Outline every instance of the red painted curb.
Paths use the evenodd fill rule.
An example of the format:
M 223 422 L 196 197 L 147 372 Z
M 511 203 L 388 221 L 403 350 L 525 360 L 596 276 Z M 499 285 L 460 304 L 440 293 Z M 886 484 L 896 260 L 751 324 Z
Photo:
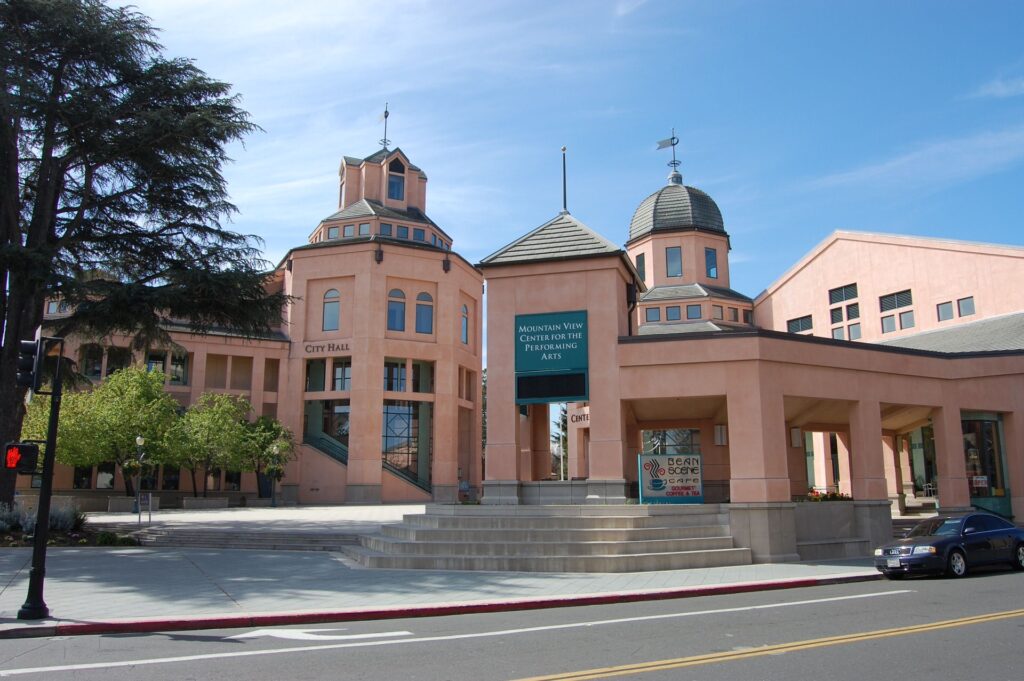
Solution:
M 482 601 L 421 606 L 395 606 L 330 611 L 154 618 L 84 622 L 61 622 L 51 625 L 0 630 L 0 638 L 16 638 L 153 632 L 229 628 L 240 628 L 375 620 L 528 610 L 662 600 L 799 588 L 879 580 L 881 575 L 862 574 L 832 577 L 806 578 L 700 587 L 686 587 L 670 589 L 557 597 L 543 597 L 496 601 Z

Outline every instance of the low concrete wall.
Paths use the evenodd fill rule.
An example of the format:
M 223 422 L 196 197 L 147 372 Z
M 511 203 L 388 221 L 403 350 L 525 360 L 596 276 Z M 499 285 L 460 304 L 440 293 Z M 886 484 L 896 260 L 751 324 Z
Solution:
M 890 540 L 892 535 L 891 506 L 889 500 L 866 501 L 850 501 L 801 502 L 795 504 L 794 513 L 797 549 L 802 560 L 815 560 L 869 556 L 874 547 Z
M 224 508 L 228 508 L 228 497 L 183 497 L 182 501 L 184 509 L 199 509 Z

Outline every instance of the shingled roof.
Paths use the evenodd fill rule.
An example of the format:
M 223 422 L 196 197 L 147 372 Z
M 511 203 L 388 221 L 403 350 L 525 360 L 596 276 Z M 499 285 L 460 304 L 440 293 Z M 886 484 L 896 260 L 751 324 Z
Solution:
M 623 251 L 617 246 L 598 234 L 566 212 L 562 212 L 552 219 L 520 238 L 486 257 L 480 262 L 478 266 L 499 265 L 591 257 L 605 255 L 622 255 Z
M 398 221 L 417 222 L 429 224 L 447 237 L 448 235 L 424 213 L 417 208 L 411 207 L 405 210 L 387 207 L 376 201 L 364 198 L 351 204 L 323 219 L 322 222 L 340 220 L 355 220 L 372 216 Z
M 947 327 L 928 331 L 896 339 L 883 341 L 879 344 L 895 347 L 951 353 L 983 352 L 990 351 L 1024 351 L 1024 312 L 1020 312 Z
M 686 299 L 715 297 L 740 301 L 750 303 L 752 299 L 730 288 L 712 286 L 696 283 L 689 284 L 653 287 L 640 297 L 640 301 L 644 302 L 679 299 Z

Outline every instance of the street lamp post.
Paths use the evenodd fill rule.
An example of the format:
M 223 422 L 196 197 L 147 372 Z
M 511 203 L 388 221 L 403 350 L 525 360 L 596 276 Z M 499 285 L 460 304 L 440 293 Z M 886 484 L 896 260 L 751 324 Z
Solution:
M 137 468 L 135 476 L 135 504 L 138 516 L 137 524 L 141 525 L 141 492 L 140 488 L 142 463 L 145 456 L 143 452 L 143 447 L 145 440 L 140 434 L 136 439 L 137 450 L 136 454 L 137 458 Z
M 272 486 L 271 491 L 271 507 L 276 508 L 276 488 L 278 480 L 277 479 L 277 456 L 280 450 L 277 444 L 274 444 L 271 450 L 274 456 L 273 458 L 274 462 L 274 473 L 271 477 Z

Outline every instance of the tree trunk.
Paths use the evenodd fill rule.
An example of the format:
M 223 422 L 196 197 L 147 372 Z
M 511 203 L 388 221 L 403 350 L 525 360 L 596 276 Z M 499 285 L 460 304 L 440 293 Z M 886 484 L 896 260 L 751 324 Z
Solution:
M 192 483 L 193 491 L 193 497 L 198 499 L 198 487 L 196 477 L 196 469 L 197 468 L 193 467 L 189 469 Z

